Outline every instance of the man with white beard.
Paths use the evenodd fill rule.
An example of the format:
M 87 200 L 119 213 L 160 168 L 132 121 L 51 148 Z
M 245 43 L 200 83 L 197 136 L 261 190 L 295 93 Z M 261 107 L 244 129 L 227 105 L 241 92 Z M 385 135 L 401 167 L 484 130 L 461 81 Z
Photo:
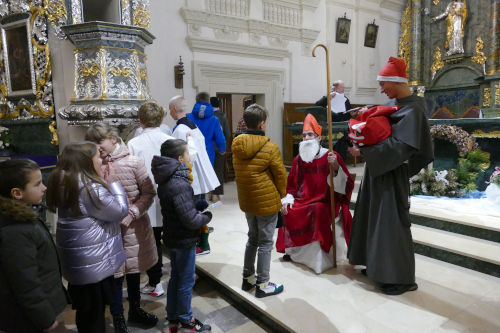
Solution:
M 304 120 L 303 139 L 299 146 L 299 155 L 294 158 L 287 182 L 287 195 L 282 200 L 283 227 L 279 229 L 276 247 L 278 252 L 285 253 L 284 261 L 292 261 L 304 264 L 319 274 L 333 266 L 332 245 L 333 241 L 331 225 L 332 225 L 330 195 L 330 190 L 328 181 L 331 163 L 335 173 L 334 178 L 335 200 L 335 221 L 337 260 L 346 260 L 347 244 L 349 240 L 352 218 L 349 209 L 349 203 L 354 184 L 353 179 L 339 154 L 327 150 L 320 145 L 322 128 L 311 114 L 308 114 Z

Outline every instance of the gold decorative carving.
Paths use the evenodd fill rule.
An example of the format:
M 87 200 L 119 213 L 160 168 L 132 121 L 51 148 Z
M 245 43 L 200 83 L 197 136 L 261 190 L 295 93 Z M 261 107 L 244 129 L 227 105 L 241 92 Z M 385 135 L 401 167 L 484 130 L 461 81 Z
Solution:
M 445 63 L 442 60 L 442 56 L 441 51 L 439 47 L 436 47 L 434 54 L 434 60 L 432 64 L 431 65 L 430 70 L 432 73 L 432 79 L 434 79 L 436 72 L 443 68 Z
M 51 132 L 52 136 L 51 144 L 57 146 L 59 145 L 58 134 L 58 132 L 56 128 L 56 121 L 51 121 L 49 125 L 49 131 Z
M 476 130 L 471 134 L 473 137 L 480 138 L 500 138 L 500 131 L 497 131 L 485 132 L 481 130 Z
M 484 48 L 484 42 L 481 37 L 477 37 L 476 42 L 476 55 L 472 57 L 472 61 L 481 65 L 485 64 L 487 57 L 486 57 L 484 52 L 480 51 Z
M 484 91 L 483 102 L 483 106 L 486 107 L 490 107 L 491 103 L 490 104 L 491 96 L 491 88 L 485 88 Z
M 150 22 L 150 11 L 146 9 L 142 8 L 138 8 L 133 10 L 133 25 L 145 28 L 149 28 Z
M 495 88 L 495 105 L 500 105 L 500 85 L 496 85 Z
M 148 80 L 147 79 L 147 74 L 146 70 L 142 69 L 140 69 L 139 72 L 139 78 L 144 81 Z
M 101 70 L 101 69 L 98 65 L 94 64 L 91 66 L 82 66 L 81 68 L 81 72 L 83 77 L 96 76 Z
M 406 65 L 407 71 L 408 72 L 410 65 L 411 41 L 411 23 L 412 25 L 411 18 L 411 0 L 409 0 L 406 8 L 402 16 L 401 21 L 401 25 L 398 50 L 398 56 L 404 60 Z
M 436 5 L 438 5 L 440 1 L 441 0 L 433 0 L 433 4 Z
M 44 9 L 50 23 L 55 26 L 59 24 L 60 19 L 63 19 L 63 21 L 67 21 L 67 11 L 64 0 L 52 0 L 48 1 L 44 1 Z
M 128 78 L 131 74 L 131 69 L 128 67 L 122 67 L 122 68 L 115 66 L 114 66 L 110 68 L 110 73 L 114 76 L 122 76 Z

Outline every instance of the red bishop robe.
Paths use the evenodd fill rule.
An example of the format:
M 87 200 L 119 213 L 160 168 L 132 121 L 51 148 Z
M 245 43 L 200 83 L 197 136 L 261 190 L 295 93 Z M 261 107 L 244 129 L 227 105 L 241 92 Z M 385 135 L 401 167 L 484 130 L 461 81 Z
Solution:
M 299 155 L 294 158 L 291 170 L 288 176 L 287 192 L 294 197 L 293 209 L 288 209 L 288 214 L 283 216 L 283 227 L 278 230 L 278 235 L 276 246 L 278 252 L 284 253 L 286 248 L 301 246 L 309 244 L 315 241 L 320 241 L 321 249 L 328 254 L 333 242 L 331 227 L 332 223 L 330 201 L 330 188 L 327 181 L 330 170 L 327 158 L 328 152 L 321 157 L 316 159 L 309 163 L 304 162 Z M 338 163 L 348 178 L 345 187 L 345 194 L 335 193 L 335 216 L 338 217 L 341 207 L 345 238 L 348 245 L 352 221 L 352 217 L 349 210 L 350 197 L 354 186 L 354 181 L 340 155 L 335 152 Z

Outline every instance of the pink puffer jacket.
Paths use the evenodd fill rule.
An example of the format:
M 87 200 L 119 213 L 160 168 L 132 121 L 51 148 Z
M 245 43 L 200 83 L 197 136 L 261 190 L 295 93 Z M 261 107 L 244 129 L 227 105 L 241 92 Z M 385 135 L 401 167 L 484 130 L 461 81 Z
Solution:
M 147 210 L 153 202 L 156 191 L 154 185 L 149 177 L 144 163 L 141 158 L 130 155 L 127 146 L 121 141 L 120 146 L 109 156 L 106 163 L 103 162 L 103 174 L 105 179 L 111 176 L 122 185 L 126 192 L 129 203 L 129 210 L 130 214 L 121 222 L 121 226 L 123 245 L 126 255 L 126 263 L 115 273 L 115 277 L 121 277 L 125 272 L 126 274 L 143 272 L 152 267 L 158 261 L 157 251 L 153 231 L 147 214 Z M 131 219 L 133 214 L 136 219 Z

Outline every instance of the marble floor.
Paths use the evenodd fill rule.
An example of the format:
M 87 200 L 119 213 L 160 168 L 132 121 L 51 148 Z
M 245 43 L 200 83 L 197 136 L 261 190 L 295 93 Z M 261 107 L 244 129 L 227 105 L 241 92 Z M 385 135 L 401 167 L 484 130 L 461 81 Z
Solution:
M 271 266 L 271 279 L 284 284 L 284 292 L 279 295 L 257 300 L 253 293 L 241 291 L 241 278 L 247 228 L 245 217 L 238 207 L 235 182 L 226 183 L 223 205 L 213 209 L 214 218 L 210 225 L 216 229 L 210 236 L 211 254 L 197 257 L 197 268 L 204 278 L 198 280 L 194 290 L 193 305 L 195 315 L 211 324 L 214 332 L 261 332 L 265 330 L 237 310 L 231 300 L 222 297 L 217 287 L 204 280 L 206 276 L 244 303 L 249 304 L 288 331 L 295 332 L 444 332 L 500 332 L 500 279 L 416 254 L 416 274 L 419 290 L 399 296 L 388 296 L 381 294 L 373 283 L 345 262 L 339 262 L 338 268 L 329 270 L 318 276 L 305 266 L 280 260 L 282 255 L 273 250 Z M 162 318 L 156 327 L 145 332 L 161 332 L 164 322 L 165 296 L 158 298 L 147 296 L 143 298 L 145 308 Z M 74 311 L 68 310 L 59 317 L 64 324 L 55 332 L 75 332 Z M 166 288 L 169 266 L 167 258 L 162 282 Z M 111 321 L 108 313 L 108 332 L 113 332 Z M 131 332 L 143 332 L 140 328 L 131 327 Z M 361 176 L 362 167 L 353 171 Z
M 193 292 L 192 305 L 194 315 L 203 322 L 212 326 L 212 332 L 253 333 L 265 332 L 265 330 L 249 319 L 235 308 L 230 300 L 224 299 L 218 291 L 206 279 L 198 278 Z M 147 295 L 143 295 L 141 301 L 144 309 L 157 315 L 159 319 L 159 321 L 155 328 L 143 329 L 132 324 L 128 325 L 129 331 L 133 333 L 139 332 L 152 333 L 163 332 L 166 314 L 165 310 L 166 298 L 166 294 L 160 297 L 154 297 Z M 78 332 L 74 323 L 75 316 L 75 312 L 68 307 L 58 318 L 60 325 L 53 333 L 74 332 Z M 164 256 L 164 274 L 162 278 L 162 283 L 165 290 L 169 279 L 169 259 Z M 106 333 L 113 333 L 112 318 L 108 310 L 106 310 Z M 125 314 L 127 318 L 128 302 L 124 300 Z M 148 277 L 143 274 L 142 278 L 145 282 Z M 124 288 L 124 299 L 126 299 L 126 288 Z
M 214 218 L 211 224 L 215 229 L 210 238 L 212 253 L 197 258 L 197 267 L 202 271 L 285 327 L 288 331 L 305 332 L 500 332 L 500 279 L 416 254 L 416 276 L 419 287 L 417 291 L 398 296 L 387 296 L 380 293 L 374 284 L 351 266 L 344 262 L 340 262 L 337 269 L 331 269 L 318 276 L 303 265 L 281 261 L 281 255 L 273 250 L 271 266 L 271 279 L 284 284 L 284 292 L 279 295 L 258 300 L 252 293 L 241 291 L 241 279 L 244 249 L 245 249 L 247 226 L 244 215 L 239 209 L 236 197 L 236 187 L 234 182 L 225 184 L 224 204 L 214 210 Z

